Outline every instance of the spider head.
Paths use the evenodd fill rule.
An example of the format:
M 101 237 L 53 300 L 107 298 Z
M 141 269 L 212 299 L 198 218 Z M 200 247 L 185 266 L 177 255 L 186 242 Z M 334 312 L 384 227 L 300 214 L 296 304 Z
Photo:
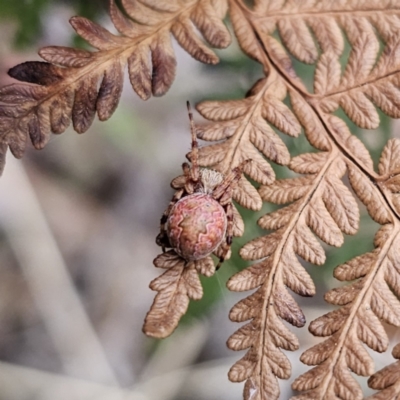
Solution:
M 211 194 L 218 185 L 221 184 L 224 179 L 223 175 L 219 172 L 214 170 L 205 168 L 201 168 L 200 171 L 200 177 L 201 185 L 197 191 L 198 192 L 207 194 Z

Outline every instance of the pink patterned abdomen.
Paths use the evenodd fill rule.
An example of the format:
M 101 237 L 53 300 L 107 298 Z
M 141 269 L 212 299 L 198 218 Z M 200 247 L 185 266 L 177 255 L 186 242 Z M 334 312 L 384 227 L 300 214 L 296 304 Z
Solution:
M 189 261 L 201 259 L 213 252 L 221 243 L 225 236 L 227 225 L 227 220 L 225 212 L 222 206 L 208 194 L 197 193 L 185 197 L 178 201 L 171 210 L 167 223 L 167 232 L 171 246 L 180 256 Z

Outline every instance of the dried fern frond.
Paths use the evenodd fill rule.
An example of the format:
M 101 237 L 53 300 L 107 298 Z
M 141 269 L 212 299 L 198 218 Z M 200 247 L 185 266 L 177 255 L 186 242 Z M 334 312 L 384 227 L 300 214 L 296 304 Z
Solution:
M 313 334 L 330 338 L 302 354 L 302 362 L 318 366 L 296 379 L 293 388 L 305 392 L 295 397 L 299 399 L 362 399 L 361 390 L 349 370 L 366 377 L 374 372 L 371 358 L 364 348 L 362 342 L 377 351 L 385 351 L 388 343 L 381 321 L 396 325 L 400 324 L 400 306 L 395 294 L 399 296 L 398 245 L 399 222 L 398 212 L 399 174 L 397 162 L 399 145 L 393 140 L 384 150 L 378 175 L 374 170 L 372 160 L 366 148 L 350 131 L 345 122 L 333 114 L 340 106 L 353 122 L 363 128 L 376 128 L 380 122 L 375 106 L 391 117 L 400 117 L 398 41 L 395 22 L 400 15 L 400 6 L 391 2 L 358 2 L 256 0 L 252 11 L 240 1 L 230 0 L 230 14 L 234 30 L 242 50 L 264 66 L 265 77 L 256 84 L 245 99 L 223 102 L 203 102 L 198 107 L 200 114 L 215 123 L 197 130 L 198 138 L 219 142 L 200 149 L 200 163 L 225 173 L 244 159 L 251 157 L 256 162 L 245 174 L 262 185 L 257 193 L 244 179 L 235 194 L 235 200 L 250 209 L 260 209 L 261 200 L 287 206 L 260 218 L 259 223 L 262 228 L 275 232 L 251 241 L 240 250 L 242 258 L 256 262 L 229 279 L 228 288 L 234 291 L 256 290 L 231 308 L 230 319 L 237 322 L 249 321 L 229 338 L 228 345 L 233 350 L 249 350 L 231 369 L 228 376 L 233 382 L 245 381 L 244 400 L 278 399 L 280 390 L 277 379 L 289 379 L 292 367 L 282 350 L 296 350 L 299 346 L 297 338 L 283 323 L 282 319 L 300 328 L 305 325 L 304 314 L 287 289 L 304 296 L 312 296 L 315 292 L 314 284 L 297 257 L 319 266 L 325 263 L 325 253 L 318 239 L 337 248 L 343 244 L 343 234 L 354 234 L 358 231 L 359 214 L 355 197 L 341 179 L 347 174 L 356 196 L 365 204 L 371 217 L 383 226 L 376 235 L 374 252 L 365 254 L 336 269 L 335 276 L 344 280 L 356 280 L 351 286 L 330 291 L 326 296 L 328 302 L 343 307 L 315 320 L 309 327 Z M 320 152 L 305 154 L 294 158 L 289 165 L 292 170 L 304 176 L 274 182 L 274 176 L 264 157 L 281 164 L 289 164 L 287 149 L 272 131 L 266 121 L 284 133 L 297 137 L 303 127 L 308 141 Z M 305 63 L 315 64 L 314 93 L 309 93 L 295 72 L 290 55 Z M 344 50 L 344 33 L 352 49 L 343 73 L 340 64 L 340 58 Z M 294 113 L 282 102 L 288 93 Z M 379 39 L 384 41 L 384 49 L 380 55 Z
M 368 381 L 368 386 L 371 388 L 380 391 L 366 399 L 370 400 L 378 400 L 395 399 L 400 396 L 400 361 L 397 361 L 383 368 L 371 376 Z M 397 344 L 393 349 L 392 354 L 395 359 L 400 360 L 400 344 Z
M 373 350 L 380 352 L 386 351 L 388 344 L 388 338 L 381 321 L 400 327 L 400 304 L 397 298 L 400 294 L 399 256 L 400 234 L 398 219 L 393 216 L 375 235 L 375 250 L 357 257 L 336 268 L 334 274 L 337 279 L 347 281 L 356 280 L 351 284 L 328 292 L 325 296 L 326 302 L 343 307 L 314 320 L 309 327 L 310 332 L 317 336 L 331 336 L 302 354 L 301 359 L 305 364 L 317 366 L 295 380 L 292 386 L 295 390 L 307 392 L 303 395 L 293 397 L 297 399 L 337 397 L 341 399 L 363 399 L 362 391 L 355 379 L 351 375 L 349 370 L 359 375 L 368 376 L 374 373 L 373 361 L 360 342 L 364 343 Z M 354 168 L 350 172 L 350 180 L 354 189 L 362 201 L 370 205 L 368 209 L 375 220 L 380 219 L 383 214 L 375 209 L 373 197 L 379 197 L 379 191 L 375 188 L 364 188 L 362 180 L 355 179 Z M 389 163 L 399 155 L 400 141 L 391 139 L 383 151 L 379 167 L 381 174 L 388 176 L 395 172 L 396 163 Z M 386 205 L 386 213 L 391 215 L 390 208 Z M 384 181 L 382 185 L 387 188 L 388 182 Z
M 267 77 L 256 84 L 246 99 L 228 102 L 204 102 L 197 108 L 205 118 L 218 121 L 198 131 L 198 137 L 219 143 L 202 148 L 201 164 L 224 171 L 249 148 L 246 129 L 257 127 L 252 118 L 259 118 L 261 109 L 261 117 L 285 133 L 298 135 L 301 124 L 310 143 L 321 152 L 295 157 L 290 164 L 291 170 L 308 176 L 274 182 L 260 179 L 261 174 L 250 177 L 262 184 L 259 193 L 263 201 L 289 205 L 260 219 L 259 224 L 264 228 L 276 232 L 252 241 L 243 247 L 240 253 L 245 260 L 261 260 L 234 276 L 228 283 L 229 289 L 237 291 L 257 289 L 255 293 L 238 303 L 231 311 L 231 320 L 239 322 L 251 320 L 228 339 L 228 346 L 235 350 L 249 349 L 246 355 L 232 367 L 229 376 L 232 381 L 245 381 L 244 399 L 277 399 L 280 393 L 276 377 L 287 379 L 290 375 L 290 364 L 280 349 L 295 350 L 298 346 L 297 338 L 278 320 L 282 318 L 296 326 L 303 326 L 305 322 L 302 312 L 285 287 L 301 295 L 312 296 L 315 290 L 313 282 L 297 259 L 297 255 L 314 264 L 321 265 L 325 263 L 325 252 L 312 233 L 328 244 L 338 247 L 343 244 L 343 234 L 355 234 L 358 229 L 358 208 L 354 196 L 341 180 L 347 170 L 350 182 L 357 196 L 366 205 L 371 216 L 380 224 L 393 223 L 393 217 L 387 206 L 385 196 L 378 192 L 371 179 L 377 178 L 370 155 L 364 145 L 353 136 L 343 121 L 331 114 L 340 106 L 357 125 L 371 129 L 379 124 L 374 104 L 391 116 L 396 116 L 400 106 L 396 77 L 396 59 L 389 55 L 396 51 L 396 42 L 386 30 L 384 51 L 377 63 L 379 46 L 375 26 L 382 30 L 382 21 L 393 11 L 380 6 L 369 9 L 363 4 L 355 3 L 350 6 L 328 2 L 255 2 L 254 12 L 247 9 L 241 2 L 230 1 L 230 13 L 235 33 L 243 50 L 251 57 L 263 64 Z M 315 93 L 310 94 L 295 73 L 289 56 L 281 44 L 273 35 L 277 30 L 286 49 L 301 61 L 308 63 L 317 63 L 314 83 Z M 288 91 L 296 117 L 278 111 L 277 107 L 270 107 L 271 113 L 265 112 L 260 104 L 265 98 L 274 103 L 274 98 L 281 102 Z M 343 75 L 339 62 L 344 46 L 343 30 L 353 48 Z M 248 199 L 259 200 L 250 190 L 247 197 L 238 196 L 234 199 L 254 208 Z M 356 96 L 358 110 L 350 109 L 348 98 Z M 274 140 L 269 137 L 262 149 L 274 149 Z M 269 154 L 256 145 L 268 159 Z M 391 180 L 393 191 L 397 181 Z M 381 93 L 372 98 L 372 91 Z M 363 11 L 362 16 L 352 11 Z M 349 14 L 337 12 L 344 9 Z M 317 41 L 310 33 L 311 29 Z
M 265 185 L 271 184 L 275 180 L 275 175 L 271 167 L 264 157 L 279 164 L 286 165 L 290 159 L 289 152 L 283 142 L 266 121 L 288 135 L 296 137 L 300 134 L 301 127 L 297 119 L 283 101 L 287 94 L 286 86 L 278 76 L 270 77 L 259 80 L 250 91 L 248 97 L 240 100 L 220 101 L 208 101 L 200 103 L 196 108 L 206 119 L 217 122 L 197 128 L 197 137 L 207 141 L 218 141 L 218 143 L 200 148 L 199 161 L 202 166 L 211 167 L 225 174 L 245 160 L 252 159 L 251 163 L 247 164 L 244 170 L 245 174 L 255 181 Z M 254 187 L 243 177 L 234 193 L 234 200 L 244 207 L 254 210 L 259 210 L 262 204 L 261 199 Z
M 379 124 L 379 116 L 374 106 L 379 107 L 384 113 L 393 118 L 400 118 L 400 107 L 399 95 L 400 83 L 400 76 L 398 69 L 400 58 L 399 54 L 400 43 L 398 38 L 393 37 L 388 40 L 380 58 L 376 60 L 379 49 L 379 43 L 375 36 L 363 34 L 355 44 L 340 82 L 340 65 L 338 59 L 331 53 L 325 53 L 320 59 L 317 65 L 315 81 L 316 85 L 315 90 L 317 95 L 315 100 L 324 111 L 333 112 L 340 106 L 352 121 L 357 125 L 363 128 L 370 129 L 376 128 Z
M 158 292 L 150 309 L 146 316 L 143 328 L 144 334 L 157 338 L 164 338 L 170 335 L 176 328 L 181 318 L 186 312 L 190 299 L 195 300 L 200 300 L 203 295 L 203 291 L 201 283 L 199 279 L 199 274 L 209 277 L 215 273 L 215 268 L 213 260 L 210 256 L 198 261 L 188 263 L 172 250 L 159 255 L 153 262 L 156 267 L 167 269 L 162 275 L 153 280 L 150 284 L 151 289 Z
M 232 367 L 229 376 L 232 381 L 245 381 L 244 398 L 272 399 L 280 396 L 276 377 L 287 379 L 290 375 L 290 365 L 280 348 L 294 351 L 298 346 L 297 340 L 280 321 L 279 316 L 296 326 L 303 326 L 305 321 L 301 310 L 286 290 L 285 284 L 298 294 L 312 295 L 314 291 L 313 283 L 298 261 L 296 254 L 314 264 L 324 264 L 325 252 L 312 234 L 310 228 L 320 239 L 333 246 L 340 246 L 343 242 L 342 233 L 353 234 L 358 230 L 358 210 L 354 197 L 341 180 L 347 168 L 352 187 L 375 221 L 384 225 L 393 221 L 385 196 L 374 188 L 370 178 L 376 178 L 371 157 L 360 141 L 353 136 L 343 122 L 331 114 L 340 105 L 351 119 L 361 127 L 374 128 L 380 123 L 374 104 L 394 118 L 399 114 L 398 86 L 397 82 L 398 62 L 391 54 L 397 54 L 397 42 L 385 31 L 386 47 L 377 63 L 379 45 L 373 25 L 380 24 L 389 13 L 389 9 L 382 9 L 377 13 L 365 11 L 368 18 L 341 16 L 339 12 L 327 20 L 327 13 L 338 11 L 332 3 L 323 2 L 320 9 L 313 1 L 313 20 L 302 21 L 297 12 L 301 2 L 286 2 L 288 14 L 274 17 L 274 1 L 268 4 L 273 8 L 264 8 L 265 18 L 260 18 L 261 3 L 256 3 L 257 18 L 237 2 L 231 2 L 231 18 L 241 47 L 251 56 L 263 64 L 268 76 L 252 90 L 248 99 L 232 102 L 205 102 L 197 108 L 207 119 L 219 121 L 197 133 L 201 139 L 223 141 L 202 149 L 201 163 L 224 171 L 248 146 L 237 126 L 253 127 L 254 122 L 247 117 L 246 110 L 251 109 L 251 116 L 259 116 L 252 100 L 274 81 L 278 83 L 278 88 L 270 92 L 268 99 L 289 89 L 293 109 L 311 144 L 324 153 L 304 155 L 294 159 L 290 165 L 293 170 L 310 176 L 277 182 L 269 186 L 262 186 L 259 192 L 263 200 L 280 204 L 292 203 L 287 207 L 260 219 L 262 228 L 277 230 L 272 234 L 252 241 L 241 250 L 241 257 L 251 260 L 261 260 L 233 277 L 227 285 L 232 290 L 249 290 L 258 288 L 256 292 L 236 305 L 230 315 L 232 320 L 240 322 L 252 320 L 228 339 L 228 346 L 235 350 L 249 349 L 248 353 Z M 277 27 L 288 50 L 303 62 L 317 63 L 314 86 L 315 94 L 308 94 L 295 74 L 289 58 L 278 41 L 271 35 Z M 337 364 L 339 384 L 330 392 L 312 392 L 305 395 L 317 398 L 334 395 L 344 398 L 359 398 L 360 393 L 356 383 L 345 388 L 344 383 L 352 380 L 342 364 Z M 265 112 L 260 115 L 283 132 L 291 134 L 285 125 L 290 120 L 289 127 L 300 125 L 291 113 L 288 119 L 273 106 L 272 113 Z M 338 58 L 344 49 L 341 29 L 345 31 L 354 49 L 342 76 Z M 366 363 L 354 371 L 363 374 L 372 373 L 371 364 L 367 362 L 361 347 L 353 343 L 356 354 L 351 357 L 360 357 Z M 397 192 L 397 178 L 389 177 L 385 187 L 393 192 Z M 322 49 L 321 56 L 316 49 L 313 37 L 308 33 L 309 26 L 313 29 Z M 323 361 L 334 339 L 318 350 Z M 251 178 L 265 185 L 267 181 L 254 174 Z M 355 4 L 349 10 L 364 10 L 365 5 Z M 321 369 L 315 375 L 314 385 L 325 371 Z M 238 195 L 236 200 L 247 206 L 252 203 L 242 201 L 244 196 Z M 345 307 L 340 314 L 344 319 L 348 313 Z M 299 379 L 294 387 L 303 389 Z M 255 39 L 258 35 L 264 48 Z M 277 96 L 279 102 L 284 98 Z
M 297 391 L 308 391 L 303 395 L 294 397 L 295 399 L 314 398 L 328 398 L 336 396 L 341 399 L 363 399 L 361 389 L 349 370 L 359 375 L 368 376 L 374 372 L 374 365 L 371 357 L 361 344 L 362 342 L 372 349 L 379 352 L 386 351 L 388 344 L 388 338 L 381 321 L 400 327 L 400 306 L 396 297 L 400 294 L 398 262 L 399 230 L 397 226 L 387 224 L 377 234 L 375 238 L 376 248 L 374 252 L 362 255 L 336 268 L 335 275 L 339 280 L 348 280 L 357 279 L 354 283 L 328 292 L 325 296 L 327 302 L 343 307 L 314 320 L 310 325 L 309 330 L 316 336 L 330 336 L 330 338 L 316 345 L 302 354 L 301 359 L 305 364 L 317 366 L 295 380 L 292 386 Z
M 127 64 L 132 87 L 144 101 L 152 95 L 157 96 L 164 95 L 174 81 L 176 61 L 171 41 L 171 33 L 185 50 L 201 62 L 214 64 L 218 62 L 218 57 L 198 36 L 193 26 L 194 24 L 210 45 L 219 48 L 229 46 L 230 35 L 222 21 L 226 11 L 227 4 L 226 0 L 155 1 L 121 0 L 126 15 L 119 10 L 114 0 L 110 0 L 110 15 L 121 36 L 116 36 L 97 24 L 81 17 L 74 17 L 70 21 L 76 32 L 98 51 L 94 52 L 65 47 L 53 46 L 43 48 L 38 52 L 46 62 L 27 62 L 16 66 L 8 72 L 12 77 L 26 83 L 9 85 L 0 89 L 0 126 L 1 140 L 0 165 L 4 165 L 4 156 L 7 146 L 18 159 L 22 156 L 29 136 L 35 148 L 40 149 L 46 145 L 51 133 L 63 133 L 72 119 L 74 129 L 79 133 L 83 133 L 90 127 L 97 112 L 99 120 L 107 120 L 116 109 L 122 92 L 124 69 Z
M 270 62 L 267 68 L 277 67 L 284 76 L 306 95 L 309 103 L 330 114 L 340 106 L 354 123 L 363 128 L 371 129 L 379 126 L 379 117 L 375 105 L 392 118 L 399 118 L 399 76 L 398 72 L 399 56 L 398 19 L 400 15 L 400 6 L 395 2 L 385 2 L 371 1 L 367 4 L 357 1 L 344 1 L 334 2 L 324 0 L 320 1 L 256 2 L 253 13 L 248 10 L 243 11 L 251 22 L 252 27 L 267 51 Z M 307 94 L 295 73 L 290 59 L 279 41 L 273 35 L 276 31 L 288 51 L 299 60 L 305 63 L 316 64 L 314 84 L 314 95 Z M 344 49 L 343 31 L 353 49 L 352 50 L 343 74 L 339 59 Z M 385 48 L 378 61 L 380 39 L 384 41 Z M 253 52 L 242 39 L 242 48 L 255 57 Z M 258 52 L 257 59 L 263 58 Z
M 301 310 L 286 288 L 302 296 L 314 296 L 315 288 L 311 278 L 299 262 L 297 255 L 311 263 L 322 265 L 325 261 L 325 252 L 311 231 L 325 242 L 338 248 L 344 242 L 342 233 L 351 234 L 357 233 L 359 216 L 357 204 L 353 196 L 341 180 L 346 171 L 346 164 L 336 151 L 306 154 L 293 158 L 289 166 L 293 171 L 308 175 L 301 177 L 276 181 L 270 185 L 260 187 L 259 192 L 263 200 L 279 204 L 291 203 L 287 206 L 260 218 L 258 222 L 261 227 L 276 232 L 253 240 L 246 244 L 240 251 L 241 257 L 247 260 L 262 260 L 233 276 L 228 282 L 228 289 L 236 291 L 245 291 L 257 288 L 256 292 L 238 303 L 231 311 L 230 318 L 237 322 L 252 321 L 234 333 L 228 341 L 228 347 L 234 350 L 250 349 L 246 355 L 232 367 L 229 376 L 232 381 L 246 380 L 244 399 L 251 399 L 251 393 L 257 393 L 262 398 L 274 399 L 279 397 L 279 389 L 276 377 L 287 380 L 290 376 L 290 365 L 286 357 L 278 348 L 294 351 L 299 347 L 296 337 L 279 321 L 279 317 L 298 327 L 304 326 L 305 318 Z
M 340 31 L 344 31 L 350 44 L 356 49 L 362 35 L 370 35 L 371 43 L 365 44 L 372 49 L 377 44 L 377 35 L 386 42 L 392 37 L 397 35 L 398 21 L 400 14 L 400 6 L 394 1 L 380 1 L 372 0 L 366 3 L 357 0 L 343 1 L 318 0 L 270 1 L 257 0 L 252 11 L 241 7 L 247 15 L 264 44 L 280 43 L 276 40 L 272 41 L 272 33 L 277 32 L 282 42 L 290 53 L 300 61 L 309 64 L 315 63 L 319 57 L 319 53 L 330 53 L 340 56 L 344 49 L 344 39 Z M 365 69 L 369 68 L 367 59 Z

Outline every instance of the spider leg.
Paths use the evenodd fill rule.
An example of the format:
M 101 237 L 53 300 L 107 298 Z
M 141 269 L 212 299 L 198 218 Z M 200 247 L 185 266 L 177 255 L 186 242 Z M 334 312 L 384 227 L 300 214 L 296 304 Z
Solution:
M 242 162 L 238 167 L 234 168 L 228 176 L 224 180 L 221 184 L 216 187 L 212 194 L 213 198 L 217 200 L 224 208 L 226 213 L 227 221 L 227 228 L 225 236 L 225 241 L 221 245 L 221 254 L 219 258 L 219 262 L 216 268 L 218 270 L 223 262 L 226 258 L 230 250 L 232 242 L 233 232 L 233 221 L 234 217 L 232 201 L 232 194 L 234 187 L 238 182 L 242 175 L 243 170 L 245 166 L 253 160 L 248 159 Z
M 227 201 L 228 197 L 231 197 L 231 189 L 237 184 L 241 177 L 244 168 L 248 163 L 253 161 L 249 159 L 244 161 L 238 166 L 233 169 L 226 177 L 222 183 L 216 187 L 212 194 L 213 198 L 220 201 L 221 204 Z
M 198 145 L 195 126 L 190 104 L 187 100 L 188 117 L 189 116 L 191 134 L 192 142 L 190 156 L 189 155 L 192 166 L 191 169 L 191 178 L 195 187 L 200 178 L 200 174 L 198 162 Z
M 176 191 L 169 204 L 167 208 L 164 212 L 161 218 L 160 223 L 160 233 L 157 235 L 156 240 L 156 244 L 162 247 L 162 251 L 165 252 L 165 248 L 170 246 L 169 240 L 167 234 L 165 226 L 168 219 L 168 217 L 173 207 L 177 202 L 177 201 L 181 199 L 184 193 L 184 189 L 183 188 Z
M 189 164 L 185 162 L 185 163 L 182 164 L 182 168 L 184 173 L 185 181 L 184 188 L 187 194 L 193 194 L 195 191 L 195 184 L 192 179 L 191 174 L 191 168 Z
M 230 250 L 232 242 L 233 232 L 233 207 L 231 202 L 229 201 L 225 206 L 225 210 L 227 218 L 227 227 L 226 231 L 225 240 L 221 245 L 221 250 L 222 250 L 216 269 L 217 270 L 219 269 L 221 265 L 225 260 Z

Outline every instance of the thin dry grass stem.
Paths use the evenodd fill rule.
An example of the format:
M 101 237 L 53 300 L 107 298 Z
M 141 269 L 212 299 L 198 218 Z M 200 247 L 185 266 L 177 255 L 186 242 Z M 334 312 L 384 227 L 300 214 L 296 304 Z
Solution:
M 143 395 L 143 390 L 140 388 L 135 388 L 131 390 L 125 389 L 99 382 L 92 379 L 85 380 L 68 374 L 59 374 L 47 371 L 9 363 L 2 361 L 0 364 L 0 381 L 2 388 L 2 396 L 6 399 L 13 399 L 18 400 L 34 398 L 40 391 L 40 400 L 47 400 L 55 399 L 62 400 L 86 400 L 95 398 L 98 400 L 154 400 L 154 397 Z
M 31 183 L 27 177 L 23 166 L 15 160 L 11 160 L 8 172 L 1 180 L 0 186 L 2 193 L 0 219 L 5 232 L 26 279 L 29 288 L 54 346 L 57 351 L 65 373 L 85 379 L 89 379 L 118 387 L 118 381 L 96 332 L 88 316 L 52 233 L 50 230 Z

